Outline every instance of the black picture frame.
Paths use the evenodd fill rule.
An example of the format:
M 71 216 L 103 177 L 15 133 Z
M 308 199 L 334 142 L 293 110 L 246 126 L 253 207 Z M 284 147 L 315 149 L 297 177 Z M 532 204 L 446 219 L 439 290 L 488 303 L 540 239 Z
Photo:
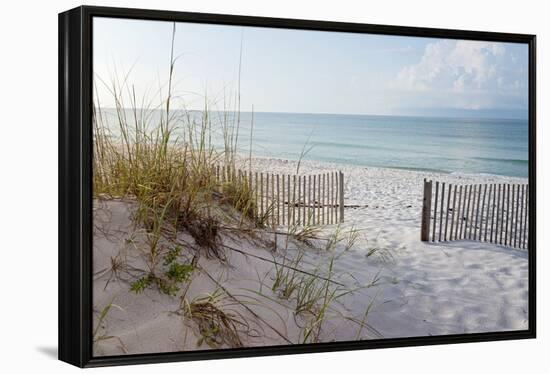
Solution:
M 82 6 L 59 14 L 59 228 L 59 360 L 81 367 L 149 363 L 305 353 L 395 347 L 532 338 L 536 337 L 536 80 L 536 35 L 363 24 L 212 14 L 87 6 Z M 522 43 L 528 44 L 529 62 L 529 183 L 530 187 L 529 214 L 530 219 L 528 256 L 529 262 L 529 329 L 522 331 L 498 332 L 340 342 L 269 347 L 127 355 L 121 356 L 93 357 L 92 352 L 92 166 L 92 20 L 94 16 L 154 20 L 179 21 L 201 23 L 362 33 Z

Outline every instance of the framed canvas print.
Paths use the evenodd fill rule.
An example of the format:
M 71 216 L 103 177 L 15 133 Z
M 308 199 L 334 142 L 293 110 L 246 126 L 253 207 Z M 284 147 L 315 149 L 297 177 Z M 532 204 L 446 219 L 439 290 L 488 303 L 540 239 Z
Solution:
M 81 367 L 526 338 L 535 338 L 535 35 L 434 29 L 84 6 L 59 14 L 59 359 Z

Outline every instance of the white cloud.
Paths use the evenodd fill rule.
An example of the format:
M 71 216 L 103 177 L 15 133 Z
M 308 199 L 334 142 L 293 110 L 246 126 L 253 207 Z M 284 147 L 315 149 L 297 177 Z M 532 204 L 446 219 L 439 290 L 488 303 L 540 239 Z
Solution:
M 427 45 L 419 62 L 402 68 L 395 79 L 390 84 L 390 88 L 400 91 L 409 91 L 426 96 L 433 93 L 430 97 L 434 105 L 445 105 L 449 107 L 474 108 L 480 108 L 498 105 L 497 96 L 508 95 L 517 95 L 523 92 L 527 82 L 521 84 L 518 80 L 519 69 L 514 70 L 514 61 L 512 56 L 508 56 L 504 43 L 458 40 L 441 40 Z
M 469 41 L 451 41 L 445 40 L 428 44 L 419 63 L 403 68 L 400 72 L 395 82 L 395 86 L 400 88 L 417 90 L 438 89 L 449 89 L 462 90 L 467 87 L 473 87 L 479 89 L 483 88 L 488 82 L 497 73 L 495 64 L 498 63 L 498 59 L 505 54 L 505 47 L 496 43 Z

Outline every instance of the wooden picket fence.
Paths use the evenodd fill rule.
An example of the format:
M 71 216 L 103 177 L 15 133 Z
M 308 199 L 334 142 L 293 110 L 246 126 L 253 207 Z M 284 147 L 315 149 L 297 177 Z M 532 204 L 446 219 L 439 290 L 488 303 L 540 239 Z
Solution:
M 438 242 L 460 240 L 474 240 L 488 242 L 516 248 L 527 249 L 529 244 L 529 184 L 485 184 L 457 185 L 435 182 L 424 180 L 424 188 L 421 233 L 421 241 Z
M 309 175 L 280 174 L 246 171 L 225 166 L 216 165 L 215 170 L 216 178 L 219 183 L 236 180 L 241 183 L 247 183 L 254 196 L 255 204 L 254 216 L 263 218 L 264 222 L 272 226 L 287 225 L 287 226 L 324 225 L 336 224 L 344 221 L 344 176 L 341 171 Z

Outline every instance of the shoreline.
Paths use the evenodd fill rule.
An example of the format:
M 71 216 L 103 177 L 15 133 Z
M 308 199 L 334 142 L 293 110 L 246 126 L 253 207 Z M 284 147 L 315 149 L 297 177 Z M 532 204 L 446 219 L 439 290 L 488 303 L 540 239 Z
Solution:
M 442 179 L 447 178 L 450 180 L 462 179 L 470 181 L 480 179 L 485 179 L 493 183 L 514 183 L 523 184 L 528 183 L 529 179 L 528 177 L 511 176 L 498 174 L 484 173 L 449 172 L 435 169 L 420 169 L 405 167 L 388 167 L 372 166 L 313 160 L 307 159 L 300 160 L 300 168 L 304 174 L 314 172 L 317 168 L 324 171 L 329 170 L 335 171 L 344 169 L 349 171 L 358 170 L 401 171 L 405 173 L 414 173 L 421 174 L 423 177 L 435 179 L 438 177 Z M 272 166 L 267 164 L 274 164 L 275 167 L 279 167 L 281 171 L 287 174 L 294 174 L 298 160 L 287 159 L 283 158 L 258 155 L 252 154 L 252 160 L 254 161 L 253 170 L 261 172 L 258 163 L 262 166 Z M 237 153 L 237 164 L 243 165 L 243 169 L 248 167 L 248 155 L 241 153 Z

